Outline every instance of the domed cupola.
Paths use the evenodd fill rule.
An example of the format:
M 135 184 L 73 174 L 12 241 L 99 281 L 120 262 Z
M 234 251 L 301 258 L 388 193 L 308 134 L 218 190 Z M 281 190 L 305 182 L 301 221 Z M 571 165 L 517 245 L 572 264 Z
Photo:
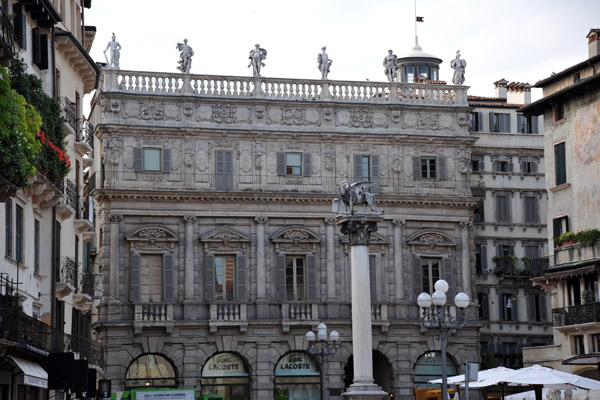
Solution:
M 400 68 L 398 70 L 398 82 L 408 83 L 421 82 L 424 80 L 429 81 L 439 81 L 439 66 L 442 62 L 441 59 L 431 54 L 424 52 L 418 43 L 418 39 L 415 35 L 415 44 L 410 53 L 404 56 L 398 58 L 398 64 Z

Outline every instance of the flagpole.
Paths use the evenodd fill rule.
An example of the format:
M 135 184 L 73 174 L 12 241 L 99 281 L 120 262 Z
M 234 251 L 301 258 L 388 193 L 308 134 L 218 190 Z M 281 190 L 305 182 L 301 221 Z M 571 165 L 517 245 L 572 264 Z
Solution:
M 416 8 L 416 0 L 414 0 L 414 15 L 415 33 L 415 44 L 419 43 L 418 42 L 417 29 L 417 20 L 416 15 L 417 17 Z

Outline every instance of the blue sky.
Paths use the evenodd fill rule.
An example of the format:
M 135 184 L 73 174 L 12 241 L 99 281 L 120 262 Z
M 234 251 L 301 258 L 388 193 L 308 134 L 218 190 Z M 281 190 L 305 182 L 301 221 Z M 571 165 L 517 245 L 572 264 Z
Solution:
M 191 73 L 200 74 L 251 76 L 252 72 L 248 65 L 248 54 L 256 42 L 269 51 L 263 77 L 320 79 L 316 58 L 324 44 L 332 61 L 329 79 L 386 81 L 381 62 L 390 48 L 399 56 L 408 53 L 414 44 L 414 0 L 305 0 L 301 1 L 281 0 L 173 0 L 169 1 L 95 0 L 85 12 L 85 24 L 97 26 L 97 34 L 90 54 L 97 61 L 104 61 L 103 51 L 113 31 L 122 46 L 121 69 L 152 71 L 177 72 L 178 51 L 174 47 L 186 37 L 195 51 Z M 467 62 L 466 81 L 471 95 L 494 96 L 493 82 L 501 78 L 532 84 L 587 58 L 588 54 L 586 35 L 590 28 L 600 28 L 600 0 L 418 0 L 417 15 L 424 17 L 425 22 L 418 24 L 419 42 L 424 51 L 443 59 L 439 78 L 451 82 L 452 71 L 449 65 L 458 49 Z M 533 98 L 539 98 L 540 94 L 534 92 Z

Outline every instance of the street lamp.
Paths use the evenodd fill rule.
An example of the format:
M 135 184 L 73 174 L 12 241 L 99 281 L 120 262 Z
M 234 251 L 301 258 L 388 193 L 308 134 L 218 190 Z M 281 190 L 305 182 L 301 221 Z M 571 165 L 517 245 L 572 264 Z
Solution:
M 326 392 L 325 383 L 325 366 L 327 361 L 337 352 L 339 345 L 338 346 L 339 335 L 337 331 L 332 331 L 328 336 L 327 331 L 327 327 L 325 323 L 320 323 L 317 328 L 317 335 L 311 331 L 306 332 L 306 338 L 308 342 L 308 352 L 316 358 L 319 364 L 320 368 L 321 400 L 326 400 L 325 394 Z
M 449 287 L 448 283 L 444 280 L 438 280 L 434 286 L 435 292 L 431 295 L 424 292 L 418 296 L 417 302 L 421 310 L 420 322 L 423 327 L 429 329 L 436 329 L 441 342 L 442 380 L 442 400 L 448 400 L 447 383 L 446 348 L 447 338 L 450 336 L 451 330 L 463 327 L 467 323 L 466 310 L 470 300 L 467 294 L 461 292 L 456 295 L 453 302 L 458 309 L 455 313 L 450 310 L 450 306 L 446 306 L 446 293 Z

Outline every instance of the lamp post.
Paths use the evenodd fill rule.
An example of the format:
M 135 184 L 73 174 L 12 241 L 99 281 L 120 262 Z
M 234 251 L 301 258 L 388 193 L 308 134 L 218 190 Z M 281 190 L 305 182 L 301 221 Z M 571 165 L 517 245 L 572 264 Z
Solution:
M 308 342 L 308 352 L 316 358 L 319 364 L 320 368 L 321 400 L 326 400 L 325 393 L 326 395 L 325 378 L 325 369 L 326 363 L 332 356 L 336 354 L 339 346 L 338 344 L 339 336 L 338 331 L 332 331 L 328 336 L 327 331 L 327 327 L 325 323 L 320 323 L 317 328 L 317 335 L 311 331 L 306 332 L 306 338 Z
M 435 292 L 431 295 L 424 292 L 418 296 L 417 302 L 421 310 L 420 322 L 423 327 L 429 329 L 436 329 L 441 342 L 442 382 L 442 400 L 448 400 L 447 383 L 446 350 L 447 338 L 450 336 L 451 330 L 463 327 L 467 323 L 466 310 L 470 300 L 467 294 L 461 292 L 456 295 L 453 302 L 458 309 L 455 313 L 451 313 L 450 306 L 446 305 L 447 298 L 446 293 L 449 287 L 448 283 L 444 280 L 439 279 L 434 286 Z

